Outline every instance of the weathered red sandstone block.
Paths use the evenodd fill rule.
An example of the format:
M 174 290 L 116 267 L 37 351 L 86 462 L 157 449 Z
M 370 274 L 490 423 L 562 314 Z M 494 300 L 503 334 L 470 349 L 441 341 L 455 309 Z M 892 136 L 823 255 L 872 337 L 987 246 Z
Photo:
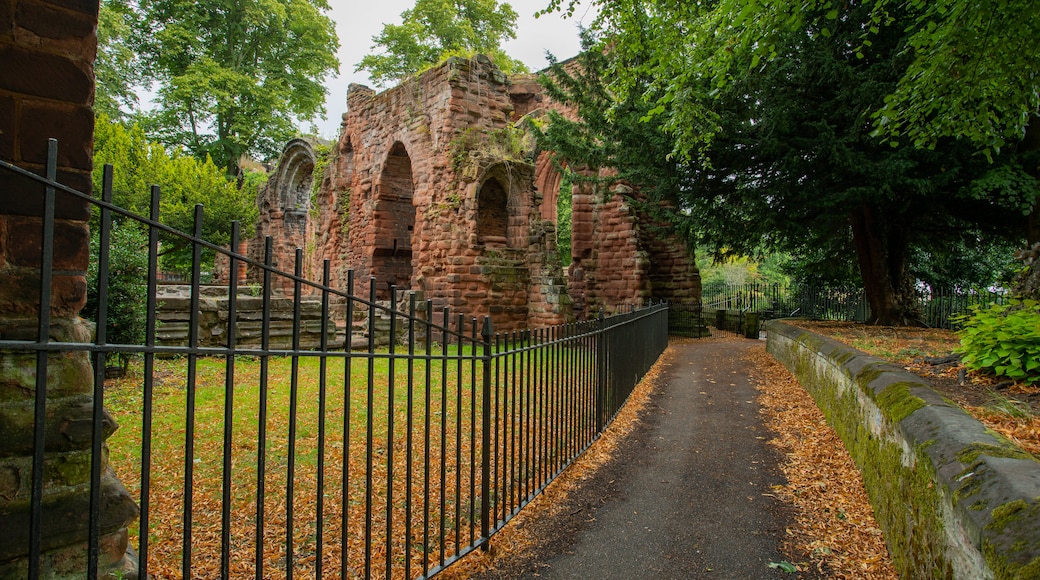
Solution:
M 63 57 L 29 50 L 20 46 L 0 45 L 0 61 L 9 72 L 0 78 L 0 89 L 16 93 L 85 104 L 89 103 L 93 95 L 93 77 L 88 67 Z M 47 74 L 40 73 L 47 70 Z
M 16 22 L 18 26 L 40 37 L 53 40 L 67 40 L 72 39 L 82 42 L 89 39 L 96 47 L 96 41 L 93 36 L 96 18 L 92 15 L 83 13 L 78 16 L 57 10 L 43 3 L 29 2 L 19 2 L 16 13 Z M 79 50 L 76 54 L 83 54 L 83 48 L 78 46 Z
M 13 266 L 40 268 L 42 252 L 41 242 L 42 236 L 42 220 L 30 218 L 10 218 L 7 225 L 5 243 L 7 258 Z M 54 270 L 75 270 L 86 271 L 89 249 L 89 236 L 86 223 L 58 221 L 54 224 Z
M 21 109 L 20 134 L 22 159 L 29 163 L 46 164 L 49 137 L 59 139 L 58 164 L 62 166 L 88 169 L 92 166 L 94 114 L 91 107 L 52 103 L 40 101 L 23 101 Z
M 69 275 L 71 276 L 55 276 L 52 285 L 52 312 L 54 316 L 66 317 L 78 314 L 86 304 L 86 281 L 85 276 Z

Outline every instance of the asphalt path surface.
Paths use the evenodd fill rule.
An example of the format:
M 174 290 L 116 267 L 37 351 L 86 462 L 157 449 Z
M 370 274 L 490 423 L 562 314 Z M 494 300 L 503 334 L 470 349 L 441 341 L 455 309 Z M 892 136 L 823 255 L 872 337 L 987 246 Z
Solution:
M 780 552 L 790 520 L 789 509 L 771 496 L 771 486 L 784 483 L 778 467 L 781 454 L 766 443 L 771 436 L 761 420 L 756 391 L 750 381 L 744 355 L 749 348 L 762 348 L 761 342 L 746 340 L 673 342 L 661 360 L 662 372 L 632 433 L 620 443 L 612 459 L 567 496 L 569 517 L 546 518 L 531 527 L 540 544 L 534 551 L 511 560 L 507 558 L 483 578 L 600 579 L 732 579 L 805 578 L 805 574 L 789 574 L 777 566 L 791 557 Z

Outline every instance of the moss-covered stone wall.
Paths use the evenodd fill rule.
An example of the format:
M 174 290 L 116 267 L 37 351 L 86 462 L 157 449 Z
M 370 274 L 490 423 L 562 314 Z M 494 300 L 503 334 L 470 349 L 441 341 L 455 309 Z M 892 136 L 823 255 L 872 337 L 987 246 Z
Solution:
M 955 404 L 943 398 L 922 379 L 894 365 L 837 342 L 778 321 L 766 323 L 768 351 L 799 379 L 843 441 L 861 471 L 875 514 L 901 578 L 995 578 L 1040 578 L 1040 462 L 982 425 Z

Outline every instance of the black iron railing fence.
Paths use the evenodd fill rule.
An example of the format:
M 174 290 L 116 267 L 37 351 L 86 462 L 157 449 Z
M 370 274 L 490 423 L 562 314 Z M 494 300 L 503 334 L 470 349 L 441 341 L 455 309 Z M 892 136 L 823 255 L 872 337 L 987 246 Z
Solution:
M 702 290 L 702 306 L 709 322 L 716 311 L 757 313 L 762 320 L 786 317 L 802 317 L 816 319 L 864 322 L 870 318 L 870 309 L 863 289 L 858 287 L 824 286 L 805 284 L 754 284 L 706 284 Z M 952 318 L 956 315 L 970 313 L 973 306 L 985 306 L 1006 301 L 1007 293 L 991 288 L 934 288 L 922 287 L 916 292 L 923 322 L 929 327 L 950 329 L 956 327 Z
M 320 283 L 301 277 L 303 254 L 297 250 L 294 274 L 273 269 L 270 238 L 262 264 L 199 239 L 203 208 L 196 207 L 194 235 L 179 233 L 158 223 L 158 188 L 153 188 L 150 217 L 136 216 L 111 204 L 111 178 L 97 200 L 55 182 L 0 162 L 0 168 L 37 182 L 45 199 L 41 283 L 43 305 L 48 303 L 53 270 L 54 192 L 87 199 L 99 212 L 98 318 L 92 343 L 52 341 L 48 308 L 41 308 L 36 340 L 0 338 L 0 353 L 28 353 L 36 358 L 30 527 L 26 549 L 30 578 L 39 573 L 46 482 L 51 481 L 51 433 L 47 433 L 48 357 L 88 352 L 94 368 L 91 456 L 88 578 L 96 578 L 103 507 L 99 493 L 106 459 L 137 501 L 141 515 L 130 531 L 130 547 L 137 552 L 141 577 L 269 578 L 430 577 L 485 543 L 599 436 L 667 344 L 668 311 L 662 304 L 596 320 L 521 332 L 495 333 L 490 320 L 465 317 L 409 295 L 403 303 L 355 295 L 352 275 L 344 288 L 331 288 L 328 261 Z M 226 338 L 222 347 L 200 346 L 197 317 L 202 248 L 227 256 L 233 273 L 242 262 L 263 272 L 260 346 L 241 347 L 236 323 L 240 287 L 233 276 L 227 289 Z M 147 328 L 140 344 L 113 344 L 106 313 L 121 306 L 108 301 L 109 241 L 113 220 L 137 223 L 148 233 L 148 268 L 139 290 L 147 295 Z M 191 314 L 187 345 L 160 346 L 156 339 L 159 234 L 184 238 L 195 249 L 190 278 Z M 272 348 L 269 329 L 277 278 L 291 281 L 295 326 L 291 347 Z M 389 346 L 377 349 L 375 332 L 368 332 L 366 348 L 351 350 L 350 322 L 364 315 L 390 317 Z M 320 346 L 301 348 L 300 315 L 305 295 L 320 302 L 322 323 Z M 105 380 L 106 362 L 121 353 L 133 358 L 125 378 Z M 104 443 L 105 407 L 109 407 L 121 427 Z M 346 337 L 337 339 L 332 320 L 348 320 Z M 240 247 L 237 226 L 230 247 Z

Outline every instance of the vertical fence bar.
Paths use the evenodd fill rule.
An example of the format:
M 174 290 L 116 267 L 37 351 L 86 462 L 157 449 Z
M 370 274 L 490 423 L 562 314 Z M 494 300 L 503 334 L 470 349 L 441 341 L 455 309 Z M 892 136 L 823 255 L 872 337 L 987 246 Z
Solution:
M 563 390 L 562 361 L 561 326 L 553 326 L 550 332 L 550 337 L 552 344 L 552 382 L 554 386 L 554 421 L 557 427 L 553 445 L 555 456 L 554 454 L 553 473 L 562 468 L 565 452 L 563 443 L 566 432 L 564 422 L 562 388 Z
M 366 469 L 365 492 L 365 579 L 371 578 L 373 503 L 373 469 L 374 409 L 373 405 L 374 391 L 374 365 L 375 347 L 376 281 L 374 277 L 369 278 L 368 333 L 367 381 L 366 420 Z
M 476 389 L 476 363 L 478 355 L 478 338 L 477 320 L 474 316 L 471 320 L 471 329 L 469 342 L 471 350 L 470 358 L 470 401 L 469 466 L 468 496 L 469 500 L 468 528 L 469 532 L 468 543 L 472 546 L 476 525 L 476 504 L 475 488 L 476 468 L 476 424 L 477 420 L 476 411 L 477 404 Z
M 394 469 L 395 391 L 395 379 L 397 316 L 397 285 L 390 285 L 390 313 L 387 398 L 387 429 L 386 462 L 387 468 L 385 522 L 385 578 L 392 578 L 393 548 L 393 505 Z
M 94 386 L 93 391 L 90 482 L 88 537 L 87 579 L 93 580 L 97 577 L 98 571 L 100 532 L 100 492 L 104 411 L 104 385 L 106 370 L 106 352 L 100 348 L 94 354 Z M 102 205 L 100 215 L 97 292 L 98 309 L 95 333 L 95 344 L 102 347 L 108 344 L 107 335 L 110 240 L 112 225 L 111 210 Z M 110 203 L 112 200 L 113 168 L 109 163 L 103 167 L 102 186 L 102 201 Z
M 352 571 L 349 561 L 349 539 L 350 519 L 349 515 L 350 499 L 350 466 L 352 394 L 352 329 L 354 313 L 354 270 L 347 270 L 347 296 L 345 308 L 344 373 L 343 393 L 344 401 L 344 412 L 342 424 L 343 432 L 341 494 L 341 520 L 340 543 L 341 558 L 340 575 L 341 580 L 349 578 Z
M 29 545 L 29 556 L 28 569 L 30 579 L 40 575 L 42 526 L 44 465 L 48 351 L 40 347 L 36 354 L 36 364 L 33 435 L 34 449 L 31 477 Z M 42 218 L 42 233 L 40 275 L 40 296 L 37 341 L 38 346 L 46 345 L 50 340 L 51 290 L 53 267 L 55 200 L 56 193 L 54 188 L 48 184 L 45 188 L 44 203 Z M 54 182 L 56 178 L 57 140 L 48 138 L 48 152 L 45 172 L 47 181 Z
M 607 371 L 607 337 L 606 322 L 601 309 L 597 319 L 598 332 L 596 336 L 596 373 L 597 379 L 595 404 L 596 412 L 595 432 L 597 435 L 603 431 L 605 424 L 607 389 L 608 376 Z
M 508 406 L 505 410 L 507 431 L 506 440 L 507 445 L 506 454 L 507 473 L 505 478 L 508 484 L 506 497 L 507 503 L 503 510 L 507 516 L 512 513 L 512 509 L 518 500 L 518 488 L 517 483 L 519 456 L 518 450 L 520 394 L 518 389 L 517 362 L 518 353 L 517 351 L 516 330 L 508 332 L 505 336 L 507 359 L 507 365 L 504 370 L 505 382 L 505 391 L 507 398 Z
M 262 298 L 261 347 L 260 364 L 257 457 L 257 485 L 255 533 L 255 580 L 262 580 L 264 575 L 265 497 L 267 409 L 268 403 L 268 383 L 270 355 L 271 297 L 271 279 L 273 267 L 273 239 L 268 235 L 265 239 Z
M 546 464 L 546 483 L 550 480 L 556 469 L 556 462 L 558 458 L 557 443 L 561 428 L 558 415 L 558 407 L 557 390 L 559 386 L 558 377 L 554 376 L 554 372 L 558 369 L 556 357 L 555 327 L 548 327 L 542 331 L 546 341 L 545 350 L 546 367 L 543 372 L 545 378 L 547 407 L 546 413 L 548 426 L 546 451 L 547 455 Z
M 321 297 L 321 307 L 319 373 L 318 418 L 317 465 L 316 483 L 315 554 L 315 578 L 323 578 L 324 550 L 324 508 L 326 433 L 327 384 L 328 341 L 330 300 L 329 289 L 331 282 L 331 262 L 326 258 L 323 262 Z M 341 496 L 341 500 L 345 502 L 347 498 Z
M 290 389 L 287 463 L 286 482 L 286 495 L 285 564 L 287 580 L 293 580 L 295 553 L 294 546 L 295 484 L 296 440 L 298 424 L 299 366 L 301 311 L 301 286 L 303 251 L 299 248 L 295 249 L 293 291 L 293 319 Z
M 150 513 L 151 452 L 153 407 L 154 371 L 155 353 L 150 349 L 156 345 L 156 316 L 157 304 L 156 299 L 158 266 L 159 234 L 154 224 L 158 222 L 160 188 L 152 185 L 150 193 L 150 208 L 149 217 L 152 222 L 149 226 L 147 292 L 145 343 L 148 348 L 144 354 L 142 398 L 142 436 L 140 488 L 139 545 L 138 550 L 139 564 L 138 571 L 141 578 L 148 578 Z
M 455 448 L 454 465 L 455 481 L 454 504 L 455 509 L 454 518 L 454 554 L 458 555 L 461 542 L 460 530 L 462 519 L 462 500 L 461 496 L 462 484 L 462 437 L 463 395 L 464 391 L 463 384 L 463 346 L 465 333 L 464 328 L 464 314 L 458 312 L 456 327 L 457 343 L 456 358 L 456 371 L 455 392 L 456 396 L 455 423 Z
M 494 333 L 495 346 L 493 351 L 495 355 L 494 360 L 494 416 L 493 421 L 494 439 L 493 443 L 494 455 L 493 469 L 495 481 L 494 494 L 494 503 L 491 507 L 497 521 L 500 506 L 503 502 L 505 477 L 504 472 L 504 439 L 500 439 L 504 425 L 504 410 L 505 406 L 504 393 L 502 389 L 502 364 L 504 360 L 501 350 L 501 336 Z M 503 488 L 499 488 L 498 482 L 503 482 Z
M 441 389 L 440 454 L 439 517 L 439 558 L 438 562 L 442 564 L 446 558 L 446 517 L 445 512 L 446 506 L 447 482 L 446 468 L 447 460 L 447 398 L 448 384 L 447 377 L 449 332 L 450 320 L 449 308 L 443 307 L 443 319 L 441 369 Z
M 424 406 L 424 417 L 423 484 L 424 495 L 423 504 L 423 576 L 427 575 L 429 568 L 430 540 L 430 494 L 431 449 L 432 377 L 433 355 L 433 323 L 434 317 L 432 300 L 426 300 L 425 347 L 426 362 L 424 372 L 424 393 L 425 397 Z
M 412 488 L 414 472 L 413 457 L 414 404 L 414 380 L 416 313 L 416 296 L 414 292 L 409 292 L 407 343 L 408 353 L 407 357 L 406 400 L 406 456 L 405 523 L 404 551 L 405 555 L 405 578 L 412 578 L 412 536 L 413 516 L 412 512 L 413 494 Z
M 536 472 L 535 461 L 535 435 L 536 425 L 534 420 L 536 415 L 534 379 L 532 370 L 534 353 L 532 349 L 533 335 L 530 330 L 521 331 L 521 356 L 520 369 L 521 379 L 520 386 L 523 391 L 522 427 L 524 435 L 521 441 L 523 452 L 521 461 L 523 489 L 521 497 L 521 504 L 526 503 L 530 498 L 533 491 L 533 479 Z
M 481 499 L 481 520 L 480 537 L 482 541 L 486 541 L 490 533 L 491 495 L 491 457 L 492 441 L 491 426 L 492 416 L 491 347 L 492 327 L 491 318 L 485 315 L 481 331 L 481 341 L 483 349 L 482 358 L 482 444 Z
M 203 208 L 201 204 L 196 204 L 194 214 L 192 249 L 191 291 L 189 320 L 186 392 L 184 483 L 182 551 L 182 577 L 188 580 L 191 576 L 192 550 L 194 455 L 195 410 L 196 400 L 196 380 L 199 333 L 199 319 L 198 321 L 201 268 L 201 246 L 199 242 L 202 234 Z
M 230 557 L 231 503 L 233 437 L 235 374 L 237 331 L 238 258 L 236 253 L 240 240 L 240 225 L 237 220 L 232 222 L 232 229 L 229 259 L 229 271 L 227 331 L 227 353 L 225 363 L 224 429 L 223 440 L 222 490 L 220 568 L 222 578 L 230 578 Z
M 541 369 L 543 362 L 542 334 L 541 329 L 533 329 L 529 331 L 530 341 L 530 354 L 528 362 L 528 373 L 530 378 L 532 398 L 531 417 L 532 422 L 531 435 L 532 467 L 530 477 L 530 486 L 527 497 L 527 501 L 531 500 L 537 492 L 541 484 L 543 468 L 543 448 L 544 436 L 543 413 L 545 403 Z

